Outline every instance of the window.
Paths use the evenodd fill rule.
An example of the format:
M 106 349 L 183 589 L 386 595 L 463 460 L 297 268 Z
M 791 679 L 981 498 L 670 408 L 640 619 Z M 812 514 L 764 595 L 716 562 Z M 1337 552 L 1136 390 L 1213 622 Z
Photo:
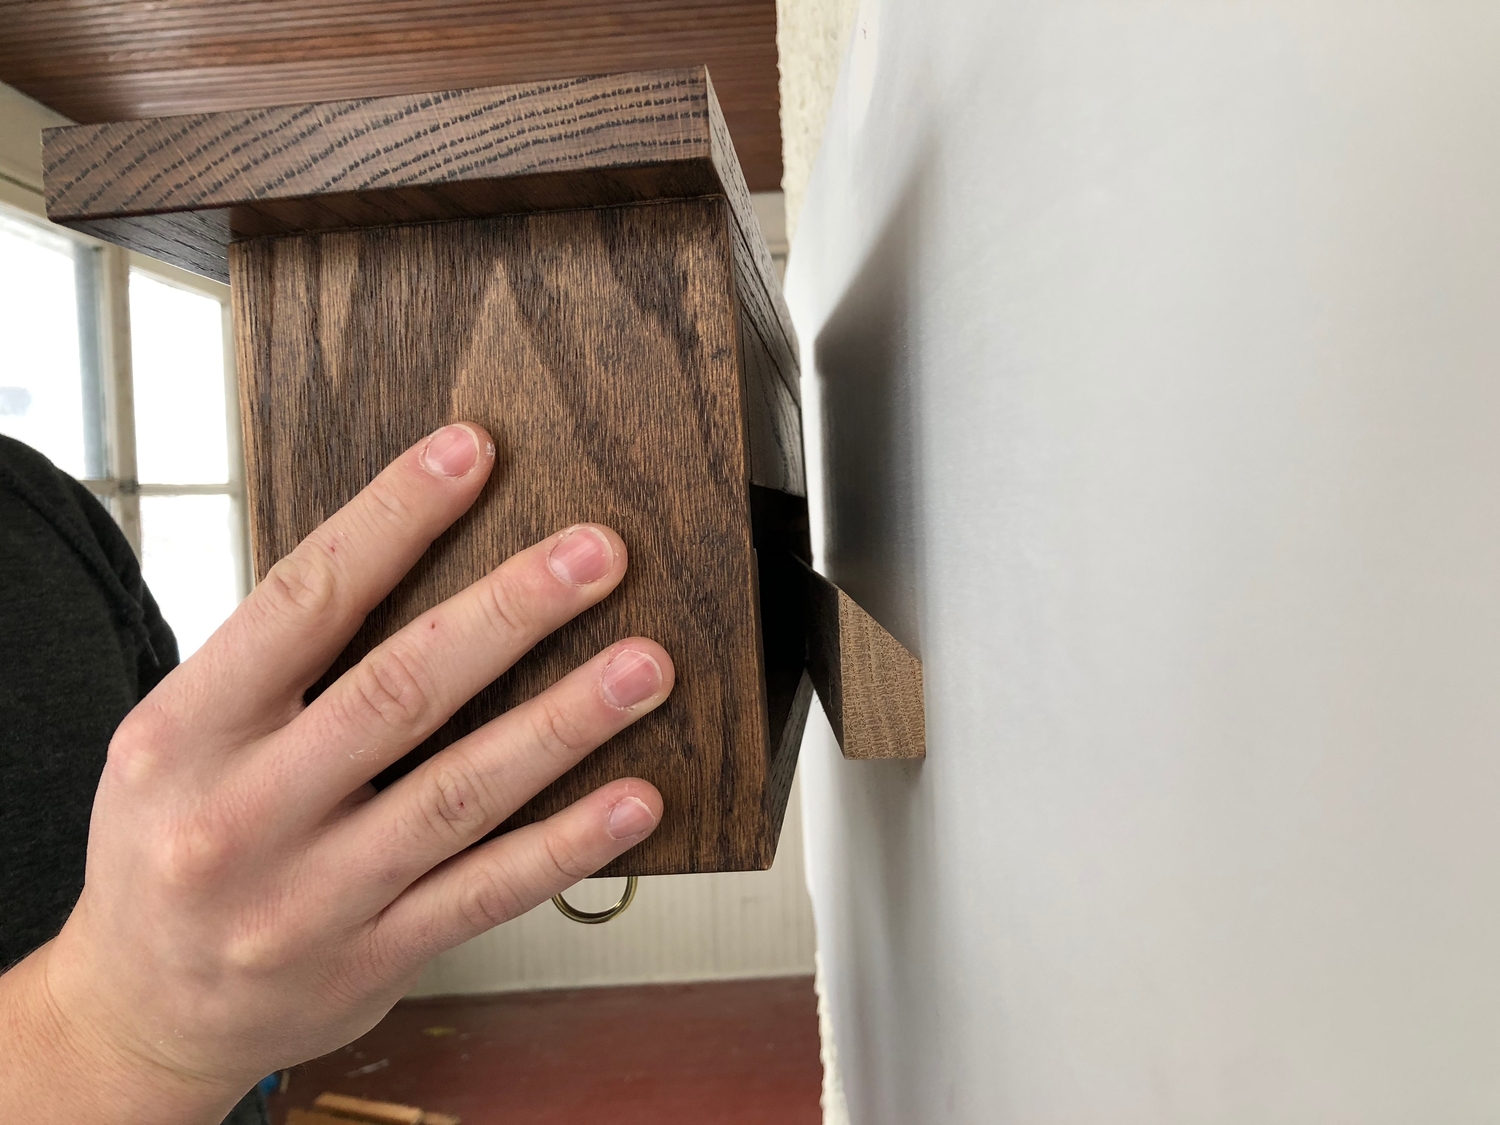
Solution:
M 0 346 L 4 349 L 0 370 L 0 431 L 45 452 L 61 469 L 77 477 L 103 476 L 97 368 L 93 364 L 97 351 L 88 325 L 80 324 L 78 292 L 91 286 L 97 251 L 24 218 L 0 210 Z
M 105 501 L 142 559 L 143 573 L 186 657 L 203 643 L 248 589 L 243 476 L 224 287 L 88 239 L 11 208 L 0 208 L 0 431 L 37 448 Z
M 236 606 L 245 583 L 244 548 L 238 449 L 230 434 L 232 393 L 226 393 L 226 309 L 221 301 L 134 269 L 130 274 L 129 297 L 136 448 L 143 572 L 166 618 L 173 627 L 183 654 L 197 649 Z

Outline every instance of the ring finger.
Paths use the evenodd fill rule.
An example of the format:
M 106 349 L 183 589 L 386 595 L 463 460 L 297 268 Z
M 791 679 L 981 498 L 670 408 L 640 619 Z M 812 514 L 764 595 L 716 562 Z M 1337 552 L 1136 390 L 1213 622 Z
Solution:
M 483 838 L 534 795 L 607 740 L 660 705 L 671 691 L 675 673 L 668 653 L 652 641 L 635 637 L 610 647 L 537 696 L 448 747 L 371 800 L 357 807 L 326 839 L 339 870 L 354 872 L 353 883 L 371 886 L 372 898 L 365 905 L 373 914 L 435 866 Z

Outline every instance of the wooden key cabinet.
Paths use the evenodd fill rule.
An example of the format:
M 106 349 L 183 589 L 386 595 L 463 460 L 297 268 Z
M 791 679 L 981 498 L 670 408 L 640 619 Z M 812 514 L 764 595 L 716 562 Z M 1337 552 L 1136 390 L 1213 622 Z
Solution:
M 524 547 L 576 521 L 615 527 L 630 548 L 631 568 L 619 591 L 549 638 L 476 697 L 401 765 L 410 766 L 543 688 L 619 637 L 654 637 L 674 656 L 678 685 L 663 707 L 608 743 L 514 815 L 506 828 L 547 816 L 613 777 L 645 776 L 663 791 L 666 816 L 657 832 L 601 875 L 762 869 L 772 862 L 815 678 L 849 757 L 921 756 L 922 677 L 916 660 L 810 567 L 796 338 L 706 71 L 700 68 L 421 95 L 214 113 L 50 130 L 44 140 L 48 212 L 54 220 L 232 285 L 254 561 L 258 577 L 408 445 L 447 421 L 473 418 L 495 435 L 498 465 L 478 502 L 366 621 L 328 677 L 337 676 L 384 637 Z

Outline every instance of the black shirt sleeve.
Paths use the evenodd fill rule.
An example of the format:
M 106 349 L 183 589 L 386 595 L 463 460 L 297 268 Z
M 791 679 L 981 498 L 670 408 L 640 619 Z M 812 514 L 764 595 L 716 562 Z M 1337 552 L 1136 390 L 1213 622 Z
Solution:
M 108 513 L 89 492 L 27 446 L 0 435 L 0 970 L 56 935 L 82 890 L 91 804 L 111 737 L 121 718 L 177 664 L 176 641 L 144 584 L 136 556 Z

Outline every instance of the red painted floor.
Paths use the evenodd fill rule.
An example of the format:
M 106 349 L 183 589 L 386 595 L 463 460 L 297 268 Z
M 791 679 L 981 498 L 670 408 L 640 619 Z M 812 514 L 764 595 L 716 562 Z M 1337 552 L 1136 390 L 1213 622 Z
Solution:
M 403 1001 L 369 1034 L 344 1049 L 293 1070 L 286 1093 L 273 1098 L 273 1122 L 282 1123 L 289 1107 L 307 1107 L 323 1091 L 397 1102 L 461 1116 L 463 1125 L 575 1125 L 596 1120 L 622 1125 L 819 1125 L 821 1076 L 815 997 L 811 977 L 551 991 Z

